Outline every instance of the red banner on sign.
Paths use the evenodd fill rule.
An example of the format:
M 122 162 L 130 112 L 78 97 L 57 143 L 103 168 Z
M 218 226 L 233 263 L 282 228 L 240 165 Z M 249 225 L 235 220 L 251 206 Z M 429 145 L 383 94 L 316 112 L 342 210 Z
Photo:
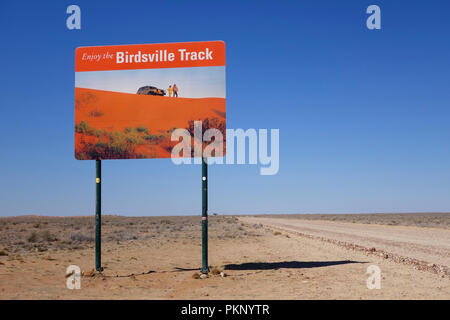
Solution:
M 225 66 L 225 44 L 221 41 L 212 41 L 208 42 L 169 43 L 161 44 L 151 44 L 129 45 L 90 47 L 80 47 L 76 49 L 75 60 L 75 72 L 88 71 L 98 71 L 115 70 L 138 69 L 165 68 L 192 67 Z

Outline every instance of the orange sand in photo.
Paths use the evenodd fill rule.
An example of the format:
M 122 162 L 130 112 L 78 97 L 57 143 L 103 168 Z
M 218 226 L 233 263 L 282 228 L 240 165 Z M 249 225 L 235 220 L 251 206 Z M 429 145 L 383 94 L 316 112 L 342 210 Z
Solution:
M 80 88 L 75 88 L 75 123 L 76 127 L 75 138 L 75 152 L 78 159 L 91 159 L 93 156 L 78 156 L 87 145 L 91 145 L 103 140 L 107 133 L 119 133 L 126 132 L 133 134 L 133 130 L 137 130 L 135 135 L 140 142 L 134 147 L 133 152 L 138 152 L 137 156 L 113 156 L 109 158 L 163 158 L 170 157 L 170 148 L 166 145 L 170 144 L 170 133 L 175 128 L 188 128 L 189 121 L 206 119 L 225 124 L 226 99 L 222 98 L 180 98 L 132 94 Z M 81 124 L 86 126 L 81 128 L 76 126 Z M 142 140 L 143 134 L 147 140 Z M 131 139 L 127 136 L 127 141 Z

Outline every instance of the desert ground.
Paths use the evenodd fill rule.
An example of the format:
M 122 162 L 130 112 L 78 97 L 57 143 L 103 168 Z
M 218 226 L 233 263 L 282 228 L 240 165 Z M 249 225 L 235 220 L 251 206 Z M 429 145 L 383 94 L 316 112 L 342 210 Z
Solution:
M 212 270 L 207 278 L 200 278 L 199 269 L 201 265 L 201 217 L 135 217 L 103 216 L 102 237 L 102 259 L 103 273 L 94 272 L 94 217 L 53 217 L 31 216 L 0 218 L 0 299 L 446 299 L 450 299 L 450 232 L 448 225 L 450 214 L 429 214 L 419 219 L 414 213 L 395 216 L 395 226 L 391 216 L 369 219 L 368 215 L 334 218 L 327 216 L 317 219 L 310 216 L 209 216 L 209 264 Z M 77 264 L 83 272 L 80 290 L 69 290 L 66 286 L 66 267 Z M 366 283 L 368 276 L 367 267 L 377 265 L 381 271 L 381 289 L 368 289 Z

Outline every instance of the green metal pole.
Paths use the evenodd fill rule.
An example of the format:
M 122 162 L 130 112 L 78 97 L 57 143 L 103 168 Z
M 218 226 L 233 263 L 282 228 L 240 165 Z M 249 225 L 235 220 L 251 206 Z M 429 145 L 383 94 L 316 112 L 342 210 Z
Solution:
M 95 225 L 95 262 L 96 270 L 101 272 L 103 269 L 101 266 L 101 160 L 96 160 L 96 202 Z
M 208 214 L 207 209 L 208 211 L 208 184 L 207 175 L 208 177 L 207 170 L 207 159 L 202 157 L 202 267 L 201 272 L 206 274 L 209 272 L 208 263 L 208 222 L 207 218 Z

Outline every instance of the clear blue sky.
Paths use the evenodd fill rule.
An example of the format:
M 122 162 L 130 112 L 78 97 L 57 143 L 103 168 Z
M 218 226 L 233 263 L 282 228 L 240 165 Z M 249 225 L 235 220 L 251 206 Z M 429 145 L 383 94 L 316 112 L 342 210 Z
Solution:
M 42 214 L 47 215 L 85 215 L 94 213 L 95 197 L 95 163 L 74 160 L 74 50 L 79 46 L 218 40 L 226 41 L 227 59 L 227 127 L 232 128 L 280 128 L 280 170 L 276 176 L 260 176 L 258 167 L 253 165 L 215 166 L 210 170 L 210 212 L 231 213 L 280 213 L 450 211 L 450 3 L 446 1 L 173 1 L 168 2 L 140 1 L 2 1 L 0 5 L 0 89 L 0 165 L 0 215 Z M 115 160 L 103 162 L 103 210 L 104 214 L 140 215 L 201 214 L 200 166 L 175 166 L 169 159 L 161 160 Z M 365 25 L 365 9 L 372 4 L 380 5 L 382 12 L 382 31 L 369 31 Z M 66 28 L 66 7 L 77 3 L 82 9 L 82 30 L 73 32 Z

